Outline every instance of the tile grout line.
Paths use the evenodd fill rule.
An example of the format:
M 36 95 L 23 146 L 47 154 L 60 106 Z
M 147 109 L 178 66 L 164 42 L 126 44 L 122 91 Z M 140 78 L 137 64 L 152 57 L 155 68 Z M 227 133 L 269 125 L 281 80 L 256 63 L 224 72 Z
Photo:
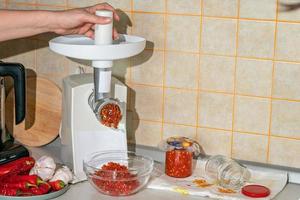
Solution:
M 165 108 L 164 110 L 165 104 L 165 84 L 166 66 L 166 56 L 167 36 L 167 16 L 168 15 L 164 14 L 164 44 L 163 61 L 163 74 L 162 87 L 163 85 L 162 92 L 162 111 L 161 115 L 162 119 L 161 129 L 161 133 L 160 137 L 162 141 L 164 134 L 164 126 Z M 166 13 L 167 9 L 168 0 L 164 0 L 164 9 Z
M 198 126 L 186 124 L 182 124 L 178 123 L 165 121 L 164 123 L 167 124 L 171 125 L 187 127 L 196 128 L 201 128 L 213 130 L 220 131 L 229 132 L 231 132 L 227 134 L 231 134 L 232 129 L 215 128 L 217 127 L 202 126 L 200 125 Z M 262 133 L 246 131 L 239 130 L 235 130 L 233 131 L 242 134 L 255 135 L 259 136 L 268 137 L 268 133 Z M 278 135 L 273 135 L 270 137 L 279 138 L 280 138 L 292 140 L 300 140 L 300 136 L 299 138 L 295 137 L 290 137 Z M 162 121 L 147 119 L 134 119 L 132 120 L 139 121 L 139 120 L 142 121 L 153 123 L 157 123 L 161 124 L 162 122 Z
M 198 141 L 200 141 L 200 133 L 198 133 L 199 120 L 200 116 L 199 112 L 200 108 L 200 86 L 201 68 L 201 57 L 199 53 L 198 58 L 198 62 L 197 71 L 197 87 L 196 104 L 196 128 L 195 133 L 196 131 L 195 138 Z M 199 33 L 199 52 L 200 54 L 202 47 L 202 35 L 203 23 L 203 19 L 202 15 L 201 15 L 199 19 L 200 20 Z M 200 6 L 201 6 L 200 10 L 201 14 L 203 14 L 203 1 L 205 0 L 200 0 Z
M 275 62 L 277 43 L 277 38 L 278 20 L 277 22 L 278 18 L 279 10 L 278 12 L 279 6 L 279 0 L 276 0 L 276 16 L 274 34 L 274 41 L 273 58 L 272 72 L 272 76 L 271 83 L 272 81 L 271 87 L 271 91 L 270 108 L 269 125 L 268 135 L 268 139 L 266 157 L 266 162 L 269 163 L 270 161 L 270 155 L 271 137 L 272 117 L 273 109 L 273 102 L 272 98 L 274 94 L 275 74 Z
M 229 55 L 214 53 L 197 52 L 187 51 L 178 50 L 166 49 L 166 50 L 154 48 L 153 49 L 149 48 L 146 48 L 146 50 L 163 51 L 173 52 L 176 53 L 193 54 L 208 55 L 213 56 L 224 57 L 235 58 L 235 55 Z M 250 57 L 252 56 L 242 56 L 238 55 L 237 57 L 243 59 L 255 60 L 264 61 L 272 61 L 288 63 L 293 64 L 300 64 L 300 59 L 299 61 L 291 60 L 285 60 L 270 58 Z
M 48 4 L 42 4 L 38 3 L 35 1 L 34 3 L 18 2 L 14 2 L 15 5 L 24 6 L 34 6 L 39 7 L 37 6 L 44 7 L 59 8 L 66 8 L 66 5 L 62 5 Z M 9 3 L 9 0 L 7 0 L 7 3 Z
M 235 54 L 234 59 L 235 57 L 234 64 L 234 86 L 232 104 L 232 122 L 230 144 L 230 157 L 233 157 L 233 152 L 234 134 L 234 130 L 235 114 L 236 104 L 236 100 L 237 94 L 236 96 L 237 80 L 237 61 L 238 59 L 239 35 L 240 11 L 240 0 L 238 0 L 237 3 L 237 13 L 236 30 L 236 41 Z
M 274 97 L 260 96 L 252 95 L 248 94 L 236 93 L 236 96 L 247 97 L 252 98 L 269 99 L 275 100 L 278 101 L 282 101 L 295 102 L 300 103 L 300 99 L 293 99 Z M 142 86 L 146 87 L 161 88 L 178 90 L 185 91 L 197 91 L 197 89 L 187 88 L 181 88 L 169 86 L 165 86 L 146 84 L 134 82 L 130 82 L 131 85 Z M 227 92 L 214 90 L 203 89 L 199 89 L 200 92 L 211 93 L 221 94 L 228 95 L 234 95 L 234 93 Z M 56 74 L 55 74 L 53 75 L 58 75 Z

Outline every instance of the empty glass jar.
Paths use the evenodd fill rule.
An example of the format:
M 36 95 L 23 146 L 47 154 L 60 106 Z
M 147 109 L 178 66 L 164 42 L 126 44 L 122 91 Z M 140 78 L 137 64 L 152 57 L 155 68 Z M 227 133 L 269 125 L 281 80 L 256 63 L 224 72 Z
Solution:
M 245 182 L 249 180 L 251 175 L 247 168 L 243 166 L 237 162 L 231 159 L 221 155 L 217 155 L 209 158 L 206 163 L 205 167 L 205 171 L 207 178 L 217 182 L 219 185 L 225 188 L 232 189 L 236 190 L 241 188 L 245 183 Z

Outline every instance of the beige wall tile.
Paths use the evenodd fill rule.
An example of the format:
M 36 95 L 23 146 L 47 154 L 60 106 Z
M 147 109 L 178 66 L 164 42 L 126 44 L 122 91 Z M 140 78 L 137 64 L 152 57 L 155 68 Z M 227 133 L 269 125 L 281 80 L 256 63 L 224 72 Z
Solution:
M 113 24 L 116 29 L 118 33 L 123 34 L 132 34 L 132 29 L 133 23 L 132 14 L 129 12 L 124 12 L 120 10 L 117 10 L 117 13 L 120 18 L 120 20 L 118 21 L 114 20 Z
M 36 3 L 36 0 L 9 0 L 8 2 L 11 4 L 12 3 Z
M 269 163 L 272 164 L 286 166 L 290 167 L 299 168 L 300 166 L 299 151 L 300 153 L 300 140 L 294 140 L 279 138 L 271 137 L 270 146 L 270 150 Z
M 275 66 L 274 83 L 274 91 L 273 95 L 274 97 L 291 99 L 300 99 L 300 64 L 285 63 L 281 62 L 276 62 Z
M 65 7 L 61 6 L 60 7 L 53 5 L 55 6 L 53 6 L 46 4 L 43 4 L 36 6 L 38 10 L 50 10 L 54 11 L 61 10 L 65 10 Z
M 249 21 L 245 21 L 241 20 L 240 22 L 239 31 L 239 36 L 238 55 L 241 56 L 255 57 L 264 58 L 273 58 L 274 48 L 275 25 L 275 22 L 267 22 Z
M 156 12 L 164 12 L 165 10 L 165 1 L 163 0 L 133 0 L 133 8 L 135 11 L 139 11 Z
M 50 0 L 52 1 L 46 0 L 36 0 L 37 3 L 40 4 L 53 5 L 66 6 L 66 1 L 68 0 Z
M 139 86 L 136 85 L 131 87 L 132 88 L 131 97 L 131 109 L 134 113 L 134 119 L 143 119 L 148 120 L 161 121 L 162 119 L 162 88 L 155 87 Z
M 233 142 L 232 157 L 237 159 L 258 162 L 263 162 L 263 163 L 267 161 L 267 155 L 268 137 L 266 136 L 256 135 L 241 133 L 234 133 L 233 138 Z
M 240 17 L 242 18 L 246 18 L 265 19 L 276 19 L 276 14 L 277 0 L 260 0 L 258 1 L 240 0 Z
M 92 5 L 96 4 L 96 1 L 98 2 L 100 1 L 95 0 L 68 0 L 68 6 L 73 7 L 83 7 Z
M 132 59 L 132 63 L 133 65 L 131 69 L 131 81 L 135 83 L 152 84 L 150 85 L 162 86 L 163 74 L 163 62 L 164 56 L 162 51 L 158 51 L 146 50 L 145 51 Z
M 20 10 L 32 10 L 36 9 L 36 6 L 34 5 L 25 5 L 14 3 L 8 3 L 7 5 L 7 9 Z
M 103 1 L 95 0 L 67 0 L 69 6 L 74 7 L 80 7 L 93 5 L 98 4 L 104 2 L 106 2 L 113 6 L 114 8 L 119 9 L 126 11 L 130 11 L 131 7 L 131 0 L 107 0 Z
M 166 60 L 165 85 L 168 87 L 186 88 L 189 89 L 197 89 L 198 72 L 199 66 L 199 55 L 193 54 L 179 53 L 173 52 L 170 52 L 166 53 Z
M 201 14 L 201 0 L 166 0 L 167 2 L 167 12 L 172 13 L 190 14 Z
M 288 137 L 300 138 L 300 103 L 298 102 L 293 102 L 277 100 L 273 100 L 272 109 L 272 114 L 271 133 L 272 135 L 276 135 Z
M 231 133 L 230 131 L 226 131 L 216 130 L 204 128 L 198 128 L 198 134 L 199 138 L 198 142 L 202 147 L 207 155 L 224 155 L 230 157 L 231 151 Z
M 264 134 L 268 134 L 269 129 L 270 111 L 270 101 L 269 99 L 265 99 L 252 97 L 247 97 L 237 96 L 236 98 L 235 107 L 235 111 L 234 130 L 239 131 L 252 132 Z
M 300 11 L 299 9 L 289 10 L 289 5 L 293 5 L 299 3 L 299 1 L 297 0 L 280 0 L 279 8 L 278 17 L 279 20 L 290 21 L 299 21 L 300 19 Z M 287 6 L 284 6 L 285 5 Z
M 234 82 L 234 75 L 235 59 L 230 57 L 214 56 L 206 55 L 202 55 L 200 61 L 200 89 L 217 91 L 228 92 L 233 92 Z
M 69 75 L 73 74 L 88 73 L 93 73 L 93 67 L 91 67 L 91 62 L 81 63 L 76 61 L 72 59 L 71 61 L 71 59 L 67 59 L 67 65 L 65 67 L 66 71 Z
M 252 95 L 257 96 L 261 96 L 270 97 L 271 93 L 272 81 L 272 75 L 273 63 L 272 61 L 262 60 L 243 59 L 239 58 L 237 63 L 236 76 L 236 92 L 240 94 Z
M 232 129 L 232 111 L 233 97 L 232 95 L 228 95 L 215 93 L 206 93 L 202 92 L 201 91 L 199 100 L 198 117 L 198 125 L 206 127 L 216 128 L 220 128 L 229 130 Z
M 167 35 L 166 48 L 169 50 L 176 50 L 194 52 L 199 52 L 200 22 L 200 16 L 184 16 L 168 15 L 167 18 Z
M 14 40 L 3 42 L 0 43 L 0 60 L 2 60 L 6 62 L 15 62 L 23 64 L 25 68 L 29 68 L 34 70 L 36 69 L 35 60 L 36 56 L 35 54 L 35 50 L 37 47 L 37 42 L 33 40 L 25 39 L 17 39 L 19 40 Z
M 205 16 L 232 17 L 237 17 L 238 4 L 238 0 L 203 0 L 203 11 Z
M 133 123 L 134 123 L 135 133 L 135 138 L 136 144 L 140 144 L 141 145 L 157 147 L 159 143 L 161 140 L 161 128 L 162 124 L 160 123 L 151 122 L 140 120 L 141 121 L 134 120 Z
M 235 55 L 236 41 L 236 20 L 228 19 L 213 19 L 204 17 L 203 20 L 202 42 L 202 46 L 201 48 L 203 52 L 207 53 L 211 53 L 225 55 Z
M 6 8 L 6 4 L 5 1 L 0 1 L 0 7 L 1 9 Z
M 165 89 L 164 111 L 164 121 L 174 123 L 187 125 L 191 125 L 195 126 L 196 124 L 196 118 L 197 112 L 196 114 L 197 106 L 197 92 L 195 91 L 189 91 L 173 89 Z
M 299 58 L 300 53 L 300 49 L 298 48 L 300 45 L 300 39 L 298 35 L 300 31 L 300 24 L 299 24 L 278 23 L 277 38 L 276 58 L 280 60 L 300 61 L 300 56 Z
M 196 139 L 196 127 L 171 124 L 164 123 L 163 130 L 163 138 L 165 139 L 169 137 L 176 136 L 182 136 L 187 137 L 192 139 Z
M 123 82 L 129 81 L 130 75 L 130 68 L 131 68 L 130 64 L 130 60 L 128 59 L 121 59 L 123 60 L 118 60 L 114 61 L 112 71 L 113 76 L 114 76 Z
M 100 1 L 102 2 L 106 2 L 113 6 L 114 8 L 119 9 L 126 11 L 130 11 L 131 9 L 131 0 L 106 0 L 104 1 Z M 100 3 L 99 2 L 99 0 L 95 0 L 95 3 L 94 4 Z M 88 0 L 88 2 L 93 2 L 94 0 Z
M 39 48 L 37 51 L 36 69 L 38 74 L 64 74 L 65 72 L 65 67 L 67 66 L 67 62 L 68 62 L 66 57 L 62 56 L 51 51 L 48 47 L 48 43 L 46 42 L 38 42 L 38 46 Z
M 133 26 L 132 30 L 134 35 L 138 35 L 147 39 L 147 41 L 151 42 L 147 44 L 147 48 L 153 48 L 153 44 L 155 49 L 163 49 L 164 45 L 164 19 L 163 15 L 159 14 L 142 14 L 136 13 L 134 14 L 133 15 Z

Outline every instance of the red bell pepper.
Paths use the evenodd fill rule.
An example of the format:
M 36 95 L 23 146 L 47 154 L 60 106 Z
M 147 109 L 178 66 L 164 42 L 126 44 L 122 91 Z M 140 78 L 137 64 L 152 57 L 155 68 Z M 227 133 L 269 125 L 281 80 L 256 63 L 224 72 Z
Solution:
M 20 190 L 15 188 L 11 188 L 3 187 L 1 185 L 0 189 L 0 193 L 1 195 L 10 196 L 17 196 L 19 194 Z
M 13 176 L 8 176 L 5 180 L 4 178 L 4 182 L 9 183 L 13 183 L 25 181 L 31 184 L 35 185 L 39 185 L 39 184 L 44 182 L 39 176 L 35 175 L 11 175 Z
M 31 184 L 25 181 L 18 181 L 20 182 L 10 183 L 6 183 L 0 184 L 4 187 L 9 188 L 22 189 L 26 189 L 32 187 L 37 187 L 37 185 Z
M 30 157 L 24 157 L 19 159 L 18 159 L 14 161 L 1 165 L 0 166 L 0 179 L 3 175 L 12 174 L 25 174 L 29 172 L 33 166 L 34 166 L 35 162 L 34 158 Z

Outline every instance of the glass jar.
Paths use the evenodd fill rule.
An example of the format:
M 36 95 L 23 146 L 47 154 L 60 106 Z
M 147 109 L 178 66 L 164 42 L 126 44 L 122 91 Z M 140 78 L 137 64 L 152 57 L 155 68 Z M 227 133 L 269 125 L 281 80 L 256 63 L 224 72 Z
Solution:
M 165 168 L 165 173 L 169 176 L 178 178 L 182 178 L 190 176 L 192 174 L 192 170 L 193 164 L 192 166 L 193 158 L 193 153 L 188 151 L 184 149 L 172 149 L 174 150 L 170 150 L 166 151 Z
M 232 189 L 236 190 L 241 188 L 245 183 L 245 182 L 249 180 L 251 175 L 247 168 L 243 166 L 237 162 L 231 159 L 221 155 L 215 155 L 217 156 L 213 156 L 208 159 L 205 165 L 205 173 L 207 177 L 208 178 L 212 180 L 217 182 L 220 186 L 225 188 Z
M 165 164 L 165 171 L 166 175 L 177 178 L 184 178 L 189 176 L 192 175 L 193 169 L 193 157 L 199 155 L 200 151 L 200 147 L 198 143 L 193 140 L 190 139 L 185 137 L 171 137 L 164 141 L 162 142 L 161 149 L 166 151 Z

